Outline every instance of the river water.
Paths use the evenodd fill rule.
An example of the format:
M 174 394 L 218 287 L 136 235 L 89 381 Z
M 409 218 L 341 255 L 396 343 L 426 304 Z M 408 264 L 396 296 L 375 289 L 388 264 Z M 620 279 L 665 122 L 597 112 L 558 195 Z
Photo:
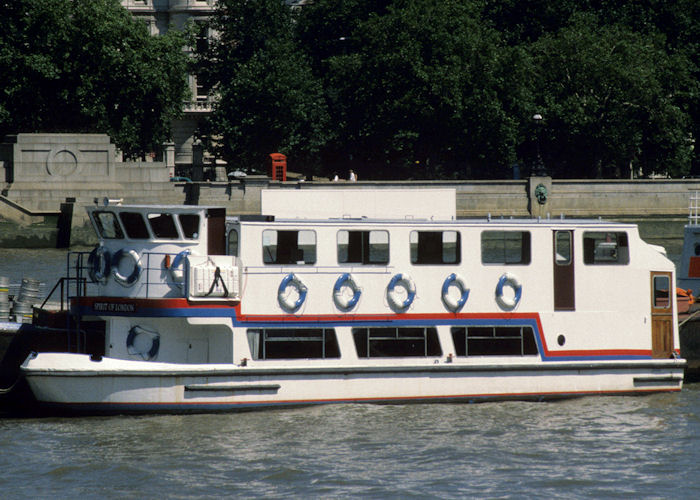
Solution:
M 0 418 L 0 490 L 3 498 L 142 498 L 281 497 L 444 498 L 486 497 L 583 498 L 700 498 L 700 384 L 686 384 L 681 393 L 626 397 L 590 397 L 550 403 L 516 402 L 470 404 L 362 405 L 346 404 L 232 414 L 94 417 L 88 418 Z M 47 292 L 65 269 L 65 250 L 0 250 L 0 273 L 17 283 L 23 276 L 41 279 Z M 664 242 L 656 238 L 655 243 L 667 243 L 670 255 L 680 252 L 679 240 Z

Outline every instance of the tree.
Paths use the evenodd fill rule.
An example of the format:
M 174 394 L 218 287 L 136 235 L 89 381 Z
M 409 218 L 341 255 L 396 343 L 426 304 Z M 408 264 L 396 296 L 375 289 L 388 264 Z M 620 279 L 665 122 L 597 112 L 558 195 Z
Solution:
M 196 54 L 197 75 L 216 92 L 216 102 L 206 130 L 208 148 L 232 166 L 246 170 L 262 167 L 269 153 L 280 152 L 289 156 L 292 163 L 297 162 L 296 168 L 308 174 L 315 173 L 318 168 L 320 150 L 326 139 L 328 119 L 320 83 L 314 78 L 309 64 L 294 38 L 292 12 L 284 3 L 277 0 L 262 0 L 255 2 L 241 2 L 237 0 L 220 0 L 211 23 L 216 35 L 205 50 Z
M 483 24 L 477 2 L 426 0 L 404 1 L 396 0 L 385 9 L 359 17 L 360 21 L 342 22 L 349 31 L 342 38 L 313 9 L 303 11 L 300 23 L 309 32 L 330 34 L 309 49 L 320 46 L 328 56 L 313 66 L 323 73 L 326 95 L 332 121 L 337 131 L 336 139 L 326 147 L 327 158 L 348 162 L 353 168 L 374 176 L 408 178 L 469 176 L 492 177 L 504 175 L 513 160 L 518 127 L 515 109 L 524 105 L 513 100 L 523 95 L 517 88 L 525 80 L 517 77 L 527 63 L 514 57 L 515 52 L 499 44 L 498 34 Z M 311 14 L 321 26 L 314 31 L 307 26 Z
M 651 34 L 641 35 L 622 25 L 600 25 L 596 17 L 589 14 L 575 14 L 569 25 L 555 34 L 544 35 L 532 45 L 532 56 L 539 71 L 538 90 L 542 113 L 545 117 L 542 149 L 548 156 L 547 163 L 555 175 L 565 177 L 620 177 L 640 168 L 647 174 L 653 173 L 679 175 L 687 173 L 690 166 L 691 152 L 687 141 L 691 120 L 678 101 L 682 89 L 689 87 L 690 78 L 687 69 L 687 60 L 681 55 L 670 56 L 665 49 L 663 36 Z
M 187 96 L 187 59 L 182 50 L 185 37 L 173 30 L 162 36 L 152 37 L 143 22 L 134 19 L 116 0 L 21 0 L 3 3 L 3 27 L 0 33 L 0 72 L 3 76 L 0 95 L 0 135 L 21 132 L 84 132 L 109 134 L 127 157 L 134 157 L 159 149 L 161 143 L 170 138 L 170 122 L 182 113 L 182 104 Z

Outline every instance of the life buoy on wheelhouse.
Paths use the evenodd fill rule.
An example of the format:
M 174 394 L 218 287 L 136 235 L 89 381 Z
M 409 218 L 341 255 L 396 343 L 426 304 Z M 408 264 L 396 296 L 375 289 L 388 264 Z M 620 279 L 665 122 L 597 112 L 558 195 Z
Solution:
M 278 290 L 278 301 L 281 307 L 286 311 L 292 313 L 297 311 L 305 301 L 308 290 L 301 280 L 294 274 L 290 273 L 281 280 Z M 287 291 L 288 287 L 294 288 L 297 293 L 298 297 L 295 302 Z
M 459 274 L 452 273 L 447 277 L 443 283 L 441 297 L 446 308 L 452 312 L 458 312 L 463 308 L 467 301 L 469 296 L 470 290 L 467 286 L 464 279 Z M 449 290 L 450 286 L 454 286 L 459 290 L 460 296 L 457 300 L 449 294 Z
M 499 280 L 495 292 L 496 300 L 500 307 L 505 310 L 512 310 L 516 308 L 520 301 L 522 296 L 522 285 L 515 275 L 508 273 L 504 273 Z M 513 297 L 508 297 L 504 295 L 504 287 L 508 286 L 512 288 L 514 293 Z
M 181 286 L 184 282 L 185 264 L 185 257 L 190 254 L 190 250 L 184 250 L 177 254 L 170 265 L 169 269 L 169 273 L 172 281 Z
M 386 290 L 388 302 L 392 309 L 402 312 L 409 308 L 415 298 L 416 288 L 412 279 L 409 275 L 400 273 L 393 276 L 388 285 Z M 397 286 L 405 290 L 406 298 L 402 300 L 402 294 L 397 290 Z
M 101 244 L 92 250 L 88 258 L 88 273 L 92 282 L 97 283 L 105 283 L 110 275 L 111 269 L 111 262 L 109 253 Z
M 341 310 L 346 312 L 352 310 L 357 304 L 361 295 L 362 291 L 357 285 L 354 279 L 350 273 L 343 273 L 336 281 L 333 290 L 333 300 L 336 306 Z M 342 289 L 347 286 L 352 292 L 352 297 L 348 297 L 344 295 Z
M 120 249 L 113 255 L 111 263 L 112 273 L 116 282 L 123 286 L 128 287 L 132 286 L 139 279 L 142 269 L 138 253 L 132 249 Z M 123 259 L 127 259 L 131 261 L 132 269 L 131 273 L 127 275 L 121 273 L 120 268 L 120 264 Z

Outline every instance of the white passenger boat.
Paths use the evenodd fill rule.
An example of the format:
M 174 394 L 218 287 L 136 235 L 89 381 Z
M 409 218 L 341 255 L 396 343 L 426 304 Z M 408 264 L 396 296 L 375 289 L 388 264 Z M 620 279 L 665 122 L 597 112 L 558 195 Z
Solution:
M 38 402 L 63 410 L 92 412 L 215 411 L 328 403 L 466 402 L 513 399 L 539 400 L 605 394 L 631 394 L 681 390 L 685 361 L 680 358 L 674 294 L 675 270 L 662 248 L 641 241 L 636 225 L 583 220 L 456 220 L 453 190 L 271 190 L 262 192 L 262 216 L 227 217 L 224 209 L 192 206 L 132 206 L 108 204 L 87 209 L 101 242 L 86 259 L 95 290 L 72 298 L 72 312 L 80 318 L 106 321 L 104 356 L 64 353 L 33 353 L 21 367 Z

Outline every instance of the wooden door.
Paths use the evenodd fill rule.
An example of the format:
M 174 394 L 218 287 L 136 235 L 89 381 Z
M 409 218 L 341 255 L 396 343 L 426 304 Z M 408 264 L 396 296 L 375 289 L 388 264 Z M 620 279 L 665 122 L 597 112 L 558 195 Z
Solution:
M 671 280 L 671 273 L 667 272 L 655 272 L 651 271 L 651 291 L 652 351 L 652 357 L 657 358 L 668 358 L 672 357 L 673 342 L 673 315 L 674 291 Z
M 575 311 L 575 275 L 574 260 L 573 231 L 569 230 L 558 230 L 553 232 L 553 243 L 554 309 L 556 311 Z

